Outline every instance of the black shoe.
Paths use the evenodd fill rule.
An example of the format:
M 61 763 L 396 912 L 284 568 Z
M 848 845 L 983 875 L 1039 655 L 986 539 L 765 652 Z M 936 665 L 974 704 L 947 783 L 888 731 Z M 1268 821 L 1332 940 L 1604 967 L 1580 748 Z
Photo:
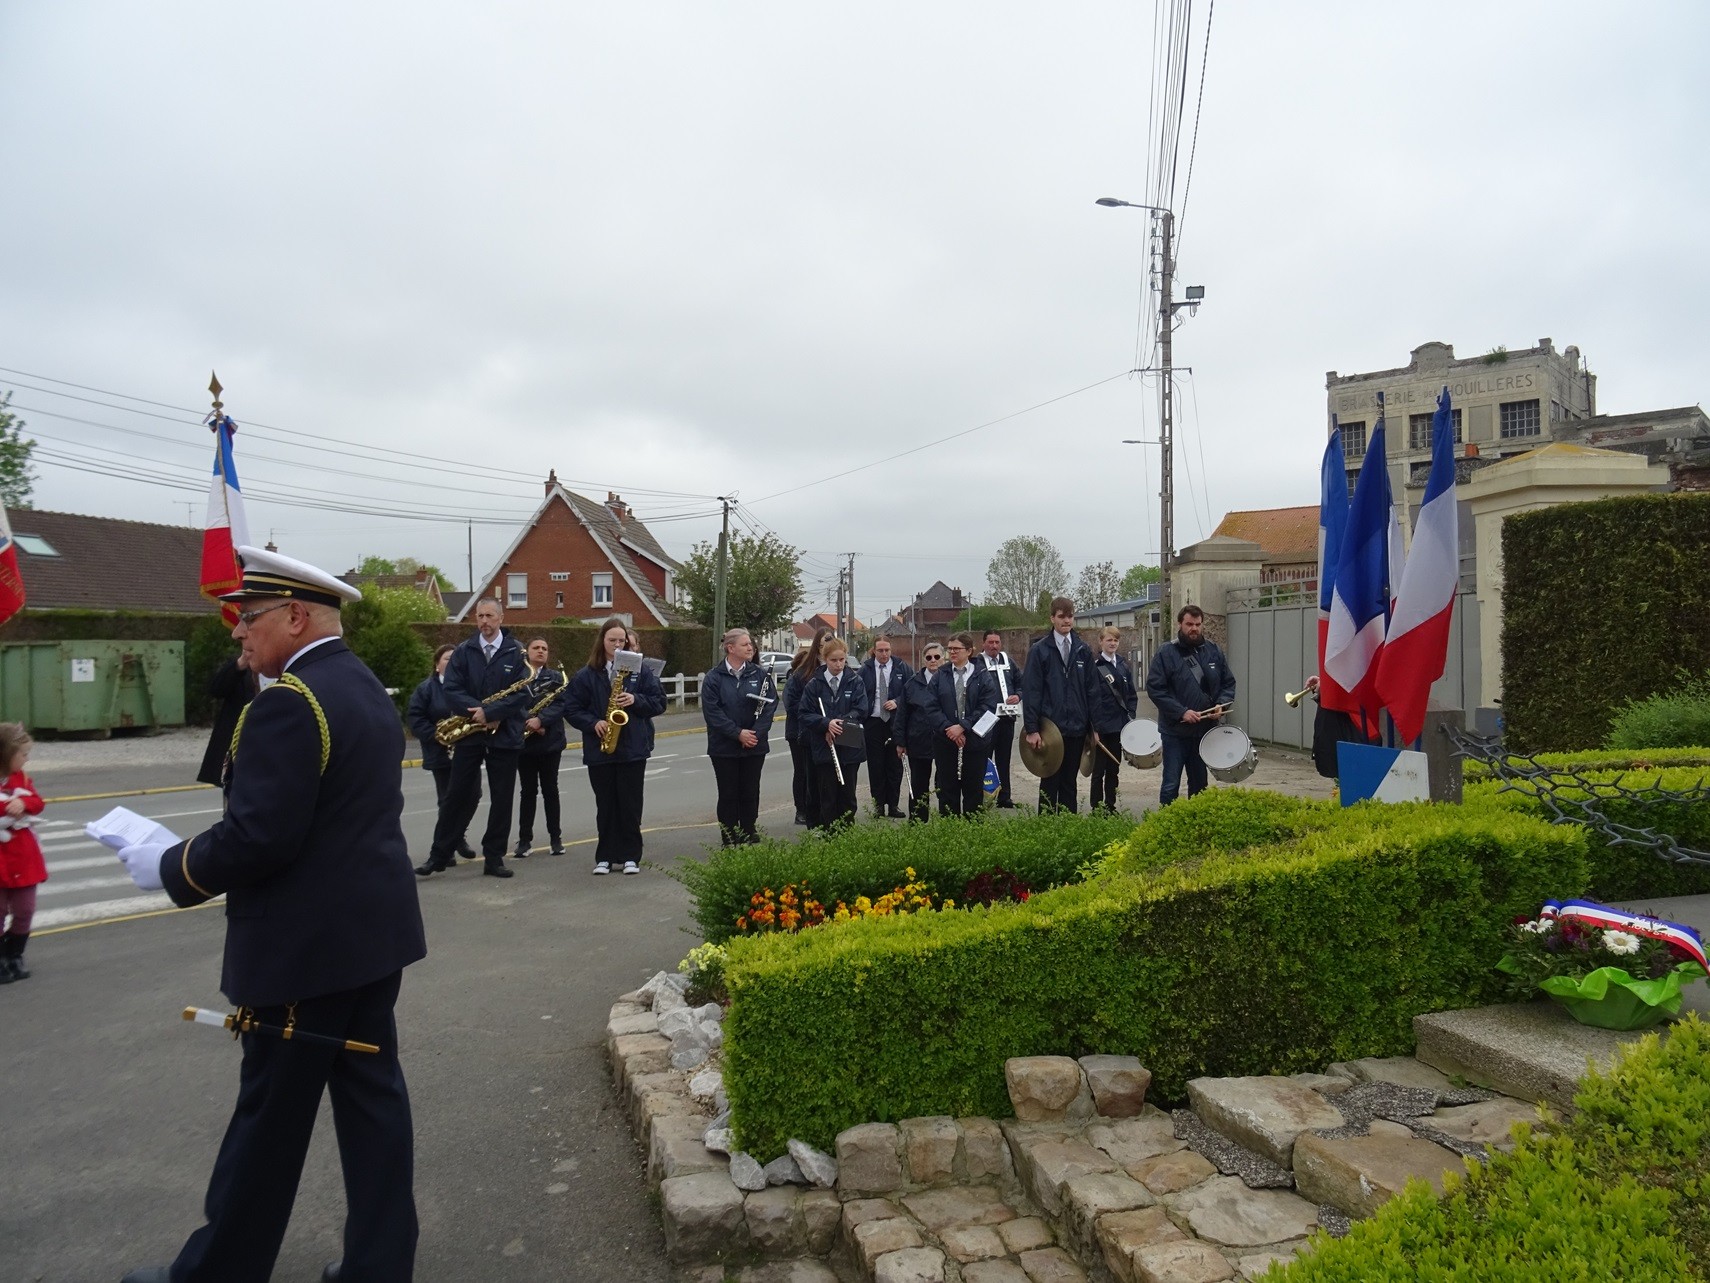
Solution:
M 449 870 L 454 864 L 450 861 L 440 861 L 431 856 L 422 864 L 415 867 L 414 872 L 421 877 L 428 877 L 434 873 Z
M 342 1276 L 342 1261 L 336 1261 L 328 1264 L 324 1269 L 322 1276 L 322 1283 L 339 1283 Z
M 532 839 L 519 839 L 513 853 L 514 858 L 519 859 L 523 859 L 528 858 L 532 843 Z
M 562 856 L 566 854 L 565 848 L 560 840 L 554 838 L 549 851 L 549 855 L 554 856 Z
M 458 847 L 457 855 L 465 860 L 472 861 L 480 858 L 479 854 L 466 843 Z
M 495 860 L 489 860 L 484 864 L 483 875 L 504 878 L 514 877 L 514 871 L 504 866 L 502 858 Z
M 130 1271 L 121 1279 L 120 1283 L 170 1283 L 170 1275 L 168 1267 L 145 1267 Z
M 888 811 L 889 818 L 905 818 L 905 812 L 899 807 L 892 806 Z
M 800 826 L 806 826 L 811 823 L 804 812 L 797 810 L 794 819 L 794 824 Z

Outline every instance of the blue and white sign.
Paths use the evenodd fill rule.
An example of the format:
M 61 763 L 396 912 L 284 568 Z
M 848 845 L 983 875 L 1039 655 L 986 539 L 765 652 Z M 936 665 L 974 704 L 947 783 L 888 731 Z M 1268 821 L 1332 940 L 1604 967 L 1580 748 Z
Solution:
M 1427 755 L 1422 752 L 1347 742 L 1338 743 L 1338 768 L 1341 805 L 1346 806 L 1368 799 L 1385 802 L 1430 801 L 1428 765 Z

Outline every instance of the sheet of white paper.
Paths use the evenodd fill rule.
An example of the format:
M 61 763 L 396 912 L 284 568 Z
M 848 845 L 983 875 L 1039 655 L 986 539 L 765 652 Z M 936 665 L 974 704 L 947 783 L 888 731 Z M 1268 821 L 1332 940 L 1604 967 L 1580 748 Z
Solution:
M 997 713 L 988 710 L 976 722 L 973 727 L 974 734 L 985 737 L 990 735 L 998 720 Z
M 647 657 L 643 659 L 643 664 L 646 669 L 652 672 L 656 678 L 663 674 L 666 660 L 658 658 Z
M 180 837 L 156 821 L 122 807 L 115 807 L 110 812 L 85 826 L 86 835 L 116 851 L 132 845 L 153 844 L 171 845 L 181 841 Z

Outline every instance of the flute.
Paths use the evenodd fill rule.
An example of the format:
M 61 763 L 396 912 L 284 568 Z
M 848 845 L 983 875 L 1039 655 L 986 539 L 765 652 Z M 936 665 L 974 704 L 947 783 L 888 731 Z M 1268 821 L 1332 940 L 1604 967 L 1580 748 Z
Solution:
M 828 745 L 832 754 L 835 776 L 840 787 L 845 787 L 845 777 L 837 749 L 836 738 L 830 735 L 829 724 L 831 720 L 827 714 L 822 697 L 818 701 L 823 717 L 827 717 L 828 727 Z

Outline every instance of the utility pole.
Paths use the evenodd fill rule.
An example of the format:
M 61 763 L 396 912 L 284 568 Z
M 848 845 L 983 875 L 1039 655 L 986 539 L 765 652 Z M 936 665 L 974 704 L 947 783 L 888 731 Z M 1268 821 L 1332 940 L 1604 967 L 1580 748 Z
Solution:
M 716 644 L 721 641 L 726 629 L 727 586 L 729 555 L 729 521 L 731 501 L 728 497 L 719 496 L 723 511 L 722 527 L 719 539 L 716 579 L 713 628 L 715 636 L 715 653 L 722 654 Z
M 1173 432 L 1173 382 L 1172 337 L 1174 308 L 1172 247 L 1173 213 L 1166 208 L 1158 214 L 1161 227 L 1161 299 L 1159 319 L 1161 356 L 1160 415 L 1161 484 L 1160 489 L 1160 566 L 1159 597 L 1162 610 L 1167 614 L 1171 611 L 1170 598 L 1171 568 L 1174 555 Z
M 852 638 L 855 630 L 855 618 L 853 613 L 855 608 L 855 553 L 848 553 L 848 597 L 847 601 L 848 629 L 845 640 Z
M 472 538 L 472 520 L 466 523 L 467 541 L 467 572 L 470 592 L 474 593 Z

